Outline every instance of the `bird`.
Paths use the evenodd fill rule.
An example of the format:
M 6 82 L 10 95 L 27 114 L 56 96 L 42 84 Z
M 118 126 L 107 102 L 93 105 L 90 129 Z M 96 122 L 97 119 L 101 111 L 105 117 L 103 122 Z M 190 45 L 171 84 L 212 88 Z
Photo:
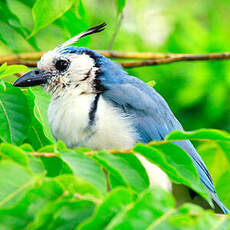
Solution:
M 84 147 L 88 147 L 94 149 L 109 149 L 118 148 L 125 149 L 132 148 L 137 142 L 148 143 L 154 140 L 163 140 L 173 130 L 183 130 L 183 128 L 170 109 L 167 103 L 163 98 L 155 89 L 136 77 L 130 75 L 118 64 L 95 51 L 85 47 L 79 47 L 71 45 L 85 36 L 103 31 L 107 24 L 103 23 L 77 35 L 43 55 L 37 65 L 37 69 L 32 70 L 15 81 L 14 86 L 19 87 L 35 86 L 40 85 L 52 96 L 48 109 L 48 119 L 52 134 L 58 140 L 63 140 L 69 148 Z M 200 180 L 206 187 L 212 198 L 219 208 L 225 213 L 229 213 L 229 211 L 219 199 L 214 187 L 213 181 L 205 164 L 192 144 L 189 140 L 181 140 L 174 143 L 186 151 L 191 158 L 199 174 Z M 142 157 L 138 156 L 140 160 L 146 169 L 151 184 L 158 183 L 167 189 L 171 188 L 165 173 Z

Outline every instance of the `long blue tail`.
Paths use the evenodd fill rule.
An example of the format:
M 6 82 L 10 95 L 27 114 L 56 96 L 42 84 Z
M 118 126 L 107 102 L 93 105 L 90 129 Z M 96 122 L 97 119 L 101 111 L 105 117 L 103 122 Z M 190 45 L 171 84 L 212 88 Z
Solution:
M 225 214 L 226 214 L 230 213 L 230 212 L 220 200 L 218 197 L 216 192 L 214 186 L 212 179 L 208 171 L 208 170 L 200 156 L 193 146 L 190 141 L 186 140 L 187 141 L 175 141 L 175 143 L 181 147 L 189 154 L 192 159 L 200 177 L 201 182 L 205 185 L 209 192 L 212 198 L 215 202 Z

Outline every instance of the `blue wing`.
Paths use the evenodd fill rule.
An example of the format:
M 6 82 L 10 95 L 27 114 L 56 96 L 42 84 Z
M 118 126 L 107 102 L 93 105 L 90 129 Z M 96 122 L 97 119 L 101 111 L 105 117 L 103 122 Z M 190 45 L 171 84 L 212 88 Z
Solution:
M 171 111 L 164 99 L 152 88 L 140 80 L 134 77 L 128 75 L 120 69 L 116 76 L 116 71 L 111 71 L 114 75 L 107 75 L 106 72 L 99 78 L 101 82 L 108 90 L 103 93 L 103 98 L 123 110 L 128 115 L 133 116 L 135 127 L 140 137 L 139 141 L 147 143 L 153 140 L 163 140 L 167 134 L 174 130 L 182 130 L 182 127 Z M 190 141 L 176 141 L 175 143 L 184 149 L 189 154 L 193 161 L 196 168 L 197 168 L 201 181 L 208 189 L 213 199 L 225 213 L 229 213 L 226 207 L 220 201 L 215 191 L 212 179 L 204 163 Z

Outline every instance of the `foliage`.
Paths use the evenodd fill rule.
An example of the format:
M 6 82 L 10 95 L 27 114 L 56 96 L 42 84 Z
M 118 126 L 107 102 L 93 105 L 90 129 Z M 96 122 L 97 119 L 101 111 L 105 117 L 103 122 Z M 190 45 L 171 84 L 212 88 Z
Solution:
M 213 147 L 218 146 L 226 165 L 220 170 L 215 178 L 217 189 L 226 205 L 230 205 L 228 179 L 230 160 L 229 152 L 230 144 L 230 135 L 217 130 L 199 130 L 195 132 L 186 133 L 175 131 L 168 136 L 165 141 L 154 141 L 147 145 L 138 144 L 130 151 L 115 150 L 111 153 L 104 151 L 95 152 L 80 148 L 73 150 L 66 148 L 63 142 L 55 142 L 51 136 L 46 119 L 46 109 L 50 96 L 45 94 L 38 88 L 33 88 L 26 90 L 15 89 L 10 83 L 5 83 L 2 87 L 0 96 L 1 100 L 1 106 L 0 115 L 1 119 L 0 134 L 6 134 L 0 137 L 3 142 L 0 145 L 1 158 L 0 163 L 0 221 L 2 229 L 76 229 L 88 229 L 97 228 L 118 229 L 122 228 L 149 229 L 159 228 L 166 229 L 175 228 L 180 229 L 186 226 L 192 229 L 203 225 L 208 220 L 211 226 L 214 221 L 217 225 L 223 219 L 215 217 L 213 213 L 189 204 L 183 205 L 177 209 L 172 195 L 160 189 L 150 189 L 148 177 L 142 165 L 134 154 L 138 153 L 164 170 L 173 183 L 184 184 L 199 194 L 210 203 L 210 198 L 206 190 L 201 184 L 197 173 L 190 158 L 182 149 L 175 145 L 171 141 L 186 139 L 205 141 L 209 140 L 208 145 L 202 145 L 202 152 L 207 152 Z M 31 136 L 31 127 L 33 127 L 34 134 L 39 136 Z M 218 169 L 218 164 L 214 164 L 214 170 Z M 225 219 L 222 224 L 227 224 L 229 220 Z M 47 157 L 46 152 L 54 154 Z
M 188 139 L 195 141 L 198 150 L 211 172 L 218 195 L 226 206 L 230 208 L 230 181 L 230 136 L 227 132 L 211 129 L 202 129 L 192 132 L 175 131 L 167 136 L 166 141 L 155 141 L 147 145 L 138 144 L 131 150 L 95 151 L 83 148 L 68 149 L 62 141 L 55 142 L 49 129 L 46 112 L 50 97 L 40 88 L 21 89 L 12 87 L 15 73 L 27 71 L 26 66 L 2 64 L 0 70 L 0 229 L 8 230 L 17 229 L 120 229 L 230 229 L 230 218 L 217 216 L 210 210 L 205 210 L 200 207 L 190 203 L 178 205 L 175 195 L 158 188 L 149 188 L 149 179 L 142 165 L 136 156 L 137 153 L 163 169 L 173 183 L 185 185 L 197 193 L 210 203 L 210 198 L 206 190 L 201 184 L 197 173 L 189 156 L 172 141 Z M 0 18 L 0 37 L 2 53 L 52 49 L 63 40 L 85 29 L 89 25 L 95 25 L 104 21 L 109 25 L 107 29 L 93 38 L 84 38 L 77 44 L 102 49 L 108 47 L 113 27 L 117 25 L 118 14 L 124 13 L 123 21 L 129 23 L 134 19 L 130 15 L 134 12 L 138 21 L 135 25 L 138 33 L 134 33 L 124 22 L 114 44 L 114 48 L 124 50 L 179 52 L 201 52 L 224 51 L 229 48 L 228 14 L 222 9 L 229 9 L 227 2 L 223 0 L 211 4 L 207 1 L 179 2 L 170 3 L 165 1 L 163 6 L 159 1 L 153 2 L 149 0 L 129 3 L 123 0 L 105 1 L 37 0 L 35 4 L 32 0 L 9 0 L 0 2 L 0 13 L 5 16 Z M 208 127 L 221 128 L 230 131 L 226 107 L 229 97 L 227 93 L 229 82 L 227 62 L 177 64 L 159 67 L 148 67 L 130 70 L 130 73 L 153 85 L 164 95 L 186 128 Z M 167 34 L 161 43 L 154 45 L 147 35 L 154 29 L 148 21 L 149 30 L 142 24 L 151 19 L 162 25 Z M 167 14 L 157 12 L 157 7 L 163 7 Z M 167 32 L 167 25 L 171 27 Z M 218 10 L 224 13 L 219 15 Z

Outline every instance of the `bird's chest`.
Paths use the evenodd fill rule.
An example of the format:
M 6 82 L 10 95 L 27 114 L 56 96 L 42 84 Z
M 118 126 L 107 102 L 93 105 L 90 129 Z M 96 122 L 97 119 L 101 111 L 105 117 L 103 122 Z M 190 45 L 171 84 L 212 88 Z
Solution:
M 95 103 L 96 98 L 96 94 L 83 94 L 81 95 L 69 95 L 56 99 L 52 99 L 48 111 L 48 118 L 51 130 L 56 139 L 64 141 L 68 147 L 73 148 L 79 146 L 97 149 L 126 148 L 132 147 L 137 139 L 137 135 L 132 125 L 131 119 L 127 117 L 107 102 L 100 95 L 97 99 L 97 103 Z

